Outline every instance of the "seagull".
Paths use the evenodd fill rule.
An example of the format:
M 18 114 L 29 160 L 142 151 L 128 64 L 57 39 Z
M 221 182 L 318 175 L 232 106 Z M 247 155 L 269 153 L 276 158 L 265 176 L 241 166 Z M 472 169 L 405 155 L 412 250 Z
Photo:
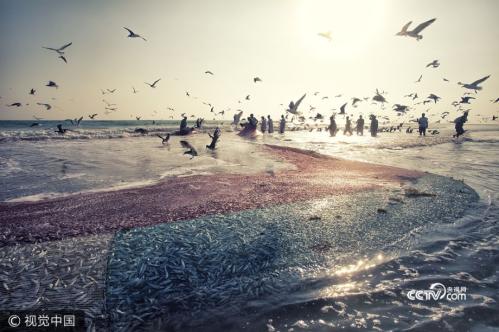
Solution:
M 135 94 L 140 91 L 136 90 L 132 85 L 133 93 Z
M 117 90 L 115 89 L 111 89 L 113 90 L 107 89 L 106 89 L 109 93 L 113 93 Z
M 37 103 L 38 105 L 45 106 L 46 110 L 49 110 L 53 107 L 49 104 L 45 103 Z
M 330 42 L 332 41 L 331 31 L 326 31 L 328 32 L 319 32 L 317 35 L 326 39 Z
M 57 90 L 58 86 L 55 82 L 51 81 L 50 81 L 45 85 L 48 87 L 55 87 Z
M 479 86 L 479 85 L 490 77 L 490 75 L 484 77 L 469 84 L 465 84 L 460 82 L 458 82 L 458 84 L 464 86 L 462 87 L 468 89 L 472 90 L 476 90 L 474 91 L 476 92 L 483 89 L 481 88 L 483 87 Z
M 204 72 L 206 73 L 204 74 L 214 75 L 213 72 L 212 72 L 208 70 Z
M 467 97 L 461 97 L 461 101 L 458 103 L 463 104 L 470 104 L 469 100 L 472 99 L 476 99 L 476 98 L 469 96 L 465 96 Z
M 157 134 L 156 136 L 157 136 L 162 139 L 162 144 L 168 143 L 168 142 L 170 138 L 170 134 L 168 132 L 165 137 L 160 136 L 162 135 Z
M 408 106 L 399 104 L 395 104 L 394 103 L 393 108 L 396 112 L 403 113 L 404 113 L 409 110 Z
M 9 105 L 6 106 L 13 107 L 20 107 L 23 105 L 19 102 L 16 102 Z
M 301 98 L 294 103 L 293 101 L 290 102 L 287 110 L 286 111 L 292 114 L 299 115 L 298 108 L 303 99 L 305 98 L 306 94 L 304 94 Z
M 44 120 L 42 119 L 44 118 L 37 117 L 33 115 L 33 118 L 38 121 Z
M 247 100 L 250 100 L 250 95 L 248 95 L 244 98 Z
M 62 124 L 58 124 L 57 126 L 58 130 L 54 132 L 56 132 L 60 134 L 65 134 L 66 131 L 68 131 L 68 129 L 64 129 L 62 128 Z
M 379 92 L 377 88 L 376 90 L 376 94 L 372 99 L 372 100 L 383 103 L 387 102 L 386 98 L 380 93 Z
M 358 98 L 354 97 L 353 99 L 352 97 L 352 106 L 357 107 L 356 104 L 357 102 L 361 102 L 362 100 Z
M 68 47 L 72 45 L 72 42 L 69 43 L 57 49 L 56 48 L 44 47 L 43 48 L 57 52 L 59 55 L 63 55 L 64 54 L 64 50 Z
M 152 88 L 155 88 L 157 83 L 162 79 L 158 79 L 151 84 L 150 84 L 146 82 L 144 83 L 148 85 Z
M 189 92 L 186 92 L 186 96 L 190 97 L 188 96 L 190 96 Z
M 414 82 L 417 83 L 421 82 L 422 76 L 421 74 L 417 81 Z
M 141 117 L 136 116 L 136 120 L 138 121 L 142 118 Z
M 338 114 L 342 114 L 345 115 L 346 113 L 345 114 L 345 109 L 348 103 L 343 104 L 340 108 L 340 113 Z
M 445 78 L 443 78 L 443 81 L 449 82 L 449 80 Z
M 258 77 L 254 77 L 253 79 L 254 83 L 261 82 L 263 81 Z
M 35 95 L 36 90 L 32 88 L 29 93 L 31 95 Z
M 129 35 L 126 37 L 133 38 L 140 38 L 144 40 L 144 41 L 148 41 L 145 38 L 135 33 L 131 30 L 125 27 L 122 27 L 129 32 Z
M 34 122 L 29 126 L 31 127 L 40 126 L 40 123 L 36 122 Z
M 431 99 L 435 102 L 433 103 L 437 103 L 438 100 L 442 98 L 434 94 L 431 94 L 426 98 Z
M 440 65 L 439 60 L 433 60 L 432 62 L 426 65 L 426 69 L 427 68 L 431 66 L 434 68 L 438 68 Z
M 98 115 L 96 112 L 95 114 L 89 115 L 87 116 L 91 119 L 93 119 Z
M 184 140 L 181 140 L 180 143 L 183 148 L 190 149 L 186 151 L 185 150 L 184 154 L 189 154 L 192 156 L 191 159 L 198 155 L 198 154 L 195 148 L 188 142 Z
M 435 18 L 432 19 L 427 21 L 420 24 L 414 29 L 409 31 L 408 29 L 412 22 L 412 21 L 408 22 L 407 24 L 403 26 L 401 31 L 396 34 L 396 35 L 401 36 L 406 36 L 416 38 L 418 41 L 424 37 L 420 34 L 426 27 L 427 27 L 431 24 L 437 19 Z
M 499 96 L 497 99 L 493 100 L 491 100 L 491 102 L 496 103 L 498 103 L 499 101 Z

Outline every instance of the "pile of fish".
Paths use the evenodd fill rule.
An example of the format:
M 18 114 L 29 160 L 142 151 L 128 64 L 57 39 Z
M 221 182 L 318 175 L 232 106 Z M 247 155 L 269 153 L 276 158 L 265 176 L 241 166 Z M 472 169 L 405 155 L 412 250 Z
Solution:
M 119 231 L 113 241 L 108 269 L 106 305 L 113 330 L 146 329 L 164 330 L 195 329 L 229 322 L 231 318 L 243 317 L 248 320 L 253 313 L 266 311 L 284 295 L 288 296 L 308 279 L 327 269 L 333 268 L 376 252 L 386 252 L 390 246 L 400 250 L 396 243 L 414 228 L 458 215 L 465 207 L 463 200 L 469 201 L 475 194 L 462 183 L 431 175 L 427 175 L 411 186 L 422 192 L 432 192 L 432 197 L 406 197 L 401 187 L 285 205 L 230 214 L 209 216 L 193 220 Z M 382 214 L 376 212 L 380 207 L 387 211 Z M 453 197 L 443 194 L 452 191 Z M 405 249 L 408 243 L 400 243 Z
M 104 304 L 105 274 L 108 256 L 109 243 L 112 237 L 107 235 L 89 237 L 69 238 L 65 240 L 30 244 L 24 244 L 0 248 L 0 310 L 61 310 L 65 309 L 74 310 L 84 310 L 86 318 L 86 326 L 92 330 L 93 326 L 105 326 L 107 322 L 104 310 Z

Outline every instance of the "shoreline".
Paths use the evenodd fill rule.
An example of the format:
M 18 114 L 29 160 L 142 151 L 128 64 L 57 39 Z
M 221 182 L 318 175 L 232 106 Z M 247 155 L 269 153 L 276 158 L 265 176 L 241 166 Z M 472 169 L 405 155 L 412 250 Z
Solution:
M 306 150 L 264 144 L 261 149 L 272 157 L 294 165 L 297 170 L 291 170 L 247 175 L 235 174 L 200 175 L 166 178 L 155 184 L 142 187 L 101 192 L 78 194 L 40 201 L 0 203 L 0 247 L 23 243 L 58 240 L 68 237 L 84 236 L 114 232 L 123 229 L 153 225 L 166 222 L 190 219 L 206 215 L 233 212 L 272 205 L 301 201 L 374 189 L 385 185 L 396 186 L 421 177 L 424 173 L 392 167 L 339 159 Z

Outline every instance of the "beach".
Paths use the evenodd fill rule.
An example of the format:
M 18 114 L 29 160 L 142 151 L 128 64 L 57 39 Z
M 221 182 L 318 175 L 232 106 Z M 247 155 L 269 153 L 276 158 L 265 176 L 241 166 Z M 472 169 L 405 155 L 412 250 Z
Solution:
M 166 148 L 152 135 L 116 138 L 87 138 L 10 142 L 1 146 L 10 161 L 2 170 L 26 182 L 28 162 L 18 158 L 43 158 L 36 163 L 50 162 L 54 186 L 41 192 L 33 179 L 33 187 L 7 190 L 0 206 L 0 259 L 2 283 L 0 309 L 64 308 L 85 310 L 87 324 L 101 330 L 216 330 L 321 330 L 329 328 L 366 329 L 438 328 L 449 321 L 470 328 L 478 326 L 473 317 L 485 317 L 481 324 L 496 325 L 496 272 L 492 269 L 497 250 L 490 247 L 497 239 L 497 187 L 485 179 L 496 176 L 494 158 L 486 160 L 497 144 L 497 130 L 491 127 L 477 127 L 460 146 L 440 137 L 424 139 L 402 134 L 380 138 L 329 138 L 326 133 L 295 132 L 246 140 L 229 131 L 223 132 L 217 155 L 201 149 L 207 138 L 203 132 L 188 138 L 202 153 L 197 157 L 183 156 L 175 136 Z M 408 289 L 429 287 L 429 281 L 468 287 L 466 302 L 427 303 L 411 317 L 401 313 L 416 304 L 407 298 Z M 116 164 L 107 161 L 116 157 L 134 161 L 127 178 L 112 178 L 113 182 L 85 183 L 86 176 L 71 176 L 95 170 L 97 178 L 111 178 L 107 169 Z M 462 172 L 442 159 L 442 150 L 458 148 L 453 153 L 475 165 Z M 121 154 L 99 156 L 98 151 L 110 145 Z M 33 154 L 33 146 L 46 149 L 44 154 Z M 8 154 L 12 146 L 27 153 Z M 427 163 L 417 158 L 420 151 L 425 154 Z M 66 169 L 54 168 L 56 164 L 67 164 Z M 89 170 L 87 158 L 96 160 Z M 153 155 L 146 161 L 138 155 Z M 492 167 L 488 176 L 484 167 Z

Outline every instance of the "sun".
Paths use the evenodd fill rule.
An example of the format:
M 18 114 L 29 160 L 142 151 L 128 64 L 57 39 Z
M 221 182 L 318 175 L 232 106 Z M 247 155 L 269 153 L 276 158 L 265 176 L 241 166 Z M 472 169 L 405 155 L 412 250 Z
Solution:
M 302 0 L 297 4 L 296 13 L 298 27 L 303 47 L 312 54 L 319 57 L 350 57 L 360 55 L 374 45 L 377 36 L 384 27 L 387 7 L 383 1 L 359 0 L 342 1 L 320 0 L 316 1 Z

